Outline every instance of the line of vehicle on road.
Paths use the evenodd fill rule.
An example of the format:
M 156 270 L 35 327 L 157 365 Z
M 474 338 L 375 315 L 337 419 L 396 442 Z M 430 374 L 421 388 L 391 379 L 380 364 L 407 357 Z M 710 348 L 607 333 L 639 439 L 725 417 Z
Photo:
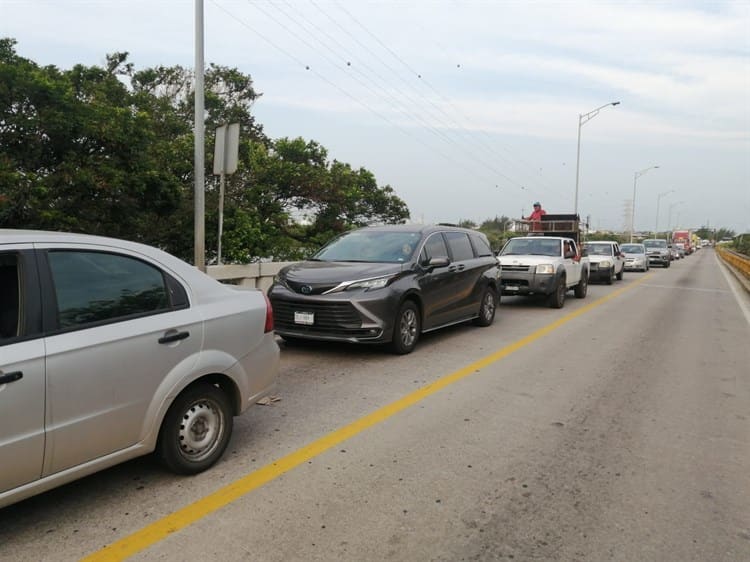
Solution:
M 278 372 L 280 350 L 273 331 L 289 343 L 304 340 L 383 344 L 399 355 L 412 352 L 423 333 L 468 321 L 485 328 L 494 322 L 501 295 L 542 296 L 551 307 L 562 308 L 568 290 L 585 299 L 590 277 L 612 282 L 634 265 L 649 266 L 644 249 L 642 262 L 631 261 L 625 245 L 603 241 L 582 242 L 576 216 L 552 215 L 540 225 L 529 224 L 527 234 L 510 239 L 500 252 L 493 252 L 484 233 L 447 225 L 397 225 L 361 228 L 338 236 L 309 260 L 282 269 L 267 294 L 220 284 L 188 264 L 160 250 L 140 244 L 94 236 L 0 229 L 0 408 L 5 420 L 0 429 L 0 508 L 134 457 L 155 452 L 167 469 L 190 475 L 208 469 L 222 456 L 232 432 L 233 418 L 272 392 Z

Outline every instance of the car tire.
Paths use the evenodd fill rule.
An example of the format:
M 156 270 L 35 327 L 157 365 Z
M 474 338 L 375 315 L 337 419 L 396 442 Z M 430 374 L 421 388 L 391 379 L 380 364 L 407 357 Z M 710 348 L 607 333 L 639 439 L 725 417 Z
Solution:
M 229 399 L 224 391 L 213 385 L 205 383 L 201 383 L 188 388 L 178 395 L 170 407 L 161 425 L 157 447 L 157 453 L 160 460 L 169 470 L 179 474 L 196 474 L 209 468 L 219 460 L 227 446 L 233 429 L 233 412 Z
M 578 283 L 575 287 L 574 291 L 575 297 L 581 299 L 585 298 L 587 294 L 589 273 L 585 271 L 582 271 L 581 278 Z M 610 276 L 608 284 L 611 284 L 611 276 Z
M 566 276 L 561 276 L 552 294 L 549 295 L 548 302 L 549 307 L 558 309 L 563 308 L 565 300 L 565 293 L 567 292 L 566 281 Z
M 612 285 L 614 281 L 615 277 L 615 273 L 614 268 L 613 266 L 609 271 L 609 272 L 605 281 L 607 285 Z
M 497 306 L 499 300 L 496 291 L 491 287 L 487 287 L 484 291 L 480 303 L 479 315 L 474 319 L 473 323 L 478 326 L 483 327 L 487 327 L 493 324 Z
M 624 268 L 624 266 L 620 271 L 620 272 L 616 274 L 616 279 L 619 280 L 623 280 Z
M 418 308 L 412 300 L 406 300 L 401 305 L 395 319 L 392 340 L 390 346 L 392 352 L 396 354 L 403 355 L 410 353 L 415 347 L 421 332 L 421 320 Z

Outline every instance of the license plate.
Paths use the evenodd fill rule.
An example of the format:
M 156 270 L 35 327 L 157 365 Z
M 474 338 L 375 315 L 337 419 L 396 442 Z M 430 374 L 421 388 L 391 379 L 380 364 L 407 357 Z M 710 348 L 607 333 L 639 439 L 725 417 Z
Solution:
M 310 325 L 314 325 L 314 313 L 310 312 L 294 312 L 294 322 L 297 324 Z
M 510 291 L 518 291 L 519 289 L 519 287 L 518 286 L 506 285 L 505 288 L 505 290 Z

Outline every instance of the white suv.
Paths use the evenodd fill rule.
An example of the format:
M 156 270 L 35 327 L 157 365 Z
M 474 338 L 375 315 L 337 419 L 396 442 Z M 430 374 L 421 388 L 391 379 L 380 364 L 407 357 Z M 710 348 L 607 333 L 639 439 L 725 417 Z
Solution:
M 590 281 L 602 280 L 608 284 L 612 284 L 615 278 L 622 281 L 625 264 L 625 259 L 621 251 L 618 243 L 613 241 L 590 241 L 585 243 L 585 248 L 587 249 L 590 262 Z

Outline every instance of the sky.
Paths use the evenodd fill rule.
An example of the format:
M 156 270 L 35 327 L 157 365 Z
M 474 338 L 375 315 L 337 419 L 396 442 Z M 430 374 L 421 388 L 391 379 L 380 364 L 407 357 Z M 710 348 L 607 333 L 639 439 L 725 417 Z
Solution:
M 628 230 L 635 187 L 635 230 L 719 227 L 750 233 L 750 2 L 623 2 L 515 1 L 205 0 L 205 60 L 249 73 L 260 96 L 251 110 L 270 138 L 299 136 L 317 141 L 327 148 L 329 157 L 371 170 L 381 185 L 389 184 L 407 202 L 413 222 L 453 222 L 528 214 L 537 199 L 550 214 L 574 212 L 578 153 L 578 210 L 597 229 Z M 195 66 L 195 3 L 190 0 L 0 0 L 0 36 L 16 38 L 18 54 L 43 65 L 103 64 L 107 53 L 127 51 L 137 70 L 156 65 Z

